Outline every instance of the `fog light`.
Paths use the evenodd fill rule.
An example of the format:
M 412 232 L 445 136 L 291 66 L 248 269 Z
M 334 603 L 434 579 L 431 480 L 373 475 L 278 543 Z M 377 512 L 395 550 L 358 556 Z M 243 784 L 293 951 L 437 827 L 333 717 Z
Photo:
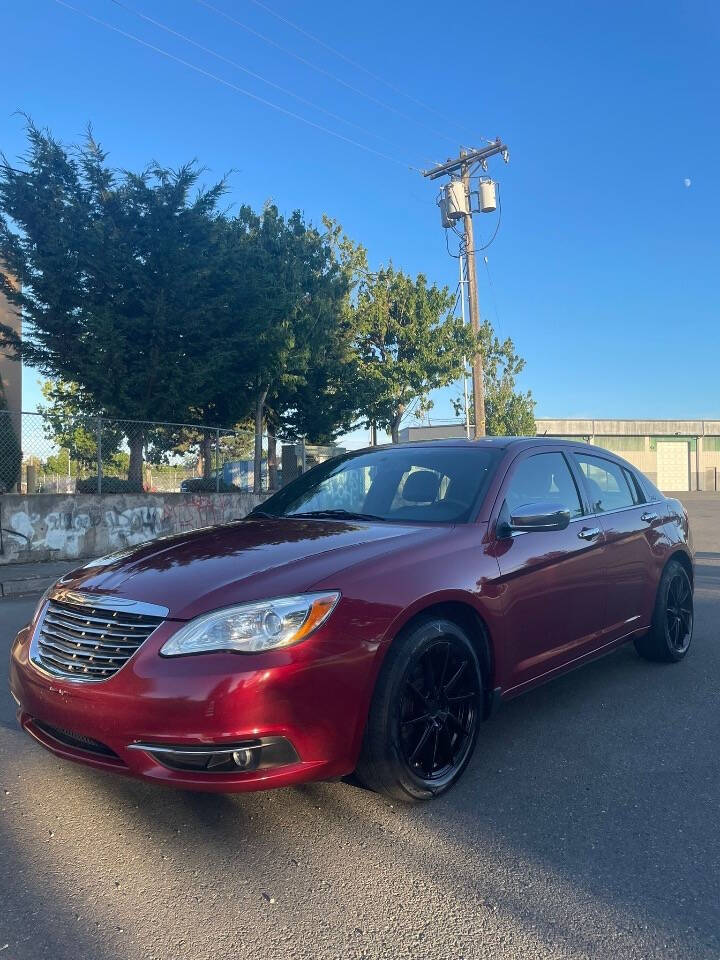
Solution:
M 147 752 L 163 765 L 173 770 L 204 771 L 214 773 L 250 772 L 259 768 L 274 767 L 298 763 L 300 759 L 293 745 L 283 736 L 272 736 L 239 743 L 226 747 L 215 745 L 185 747 L 135 742 L 128 745 L 128 749 Z
M 232 758 L 236 766 L 241 769 L 245 769 L 249 767 L 253 764 L 253 751 L 244 747 L 243 749 L 237 750 L 232 753 Z

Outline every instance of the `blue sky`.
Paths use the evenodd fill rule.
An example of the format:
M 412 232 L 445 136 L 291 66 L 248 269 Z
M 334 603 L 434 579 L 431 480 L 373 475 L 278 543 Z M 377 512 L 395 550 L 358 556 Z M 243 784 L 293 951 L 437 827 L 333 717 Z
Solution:
M 400 161 L 383 159 L 298 121 L 47 0 L 14 0 L 3 8 L 4 47 L 0 68 L 0 148 L 13 159 L 24 149 L 22 110 L 67 142 L 79 138 L 89 120 L 116 166 L 139 168 L 152 159 L 174 166 L 196 156 L 207 168 L 208 183 L 232 169 L 230 203 L 275 201 L 284 212 L 298 207 L 315 222 L 326 211 L 367 247 L 372 266 L 389 262 L 455 288 L 458 264 L 448 256 L 434 201 L 436 187 L 406 165 L 421 167 L 489 137 L 502 136 L 512 149 L 509 167 L 498 160 L 490 170 L 501 183 L 503 214 L 499 235 L 487 254 L 489 272 L 479 263 L 481 309 L 528 361 L 522 384 L 534 391 L 538 416 L 655 417 L 719 417 L 720 278 L 718 158 L 720 154 L 719 6 L 711 2 L 512 2 L 451 8 L 425 2 L 367 0 L 362 4 L 267 0 L 268 5 L 394 86 L 386 86 L 277 19 L 252 0 L 213 0 L 211 4 L 315 65 L 315 71 L 210 9 L 206 0 L 94 0 L 67 1 L 227 81 Z M 351 126 L 297 101 L 133 15 L 129 6 L 358 126 Z M 433 417 L 452 416 L 447 391 L 437 396 Z M 495 219 L 476 217 L 481 237 L 490 235 Z M 26 409 L 36 404 L 32 373 L 27 375 Z M 400 89 L 432 107 L 433 113 L 398 93 Z

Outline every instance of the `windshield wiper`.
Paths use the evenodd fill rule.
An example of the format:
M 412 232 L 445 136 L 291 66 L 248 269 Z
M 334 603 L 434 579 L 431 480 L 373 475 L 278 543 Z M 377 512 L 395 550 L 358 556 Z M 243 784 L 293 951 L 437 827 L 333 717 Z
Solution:
M 287 517 L 319 518 L 357 520 L 380 521 L 385 521 L 386 518 L 377 515 L 366 513 L 350 511 L 342 509 L 326 509 L 324 510 L 318 510 L 286 514 Z
M 278 515 L 265 511 L 257 509 L 254 509 L 247 515 L 245 519 L 256 517 L 274 519 L 278 519 Z

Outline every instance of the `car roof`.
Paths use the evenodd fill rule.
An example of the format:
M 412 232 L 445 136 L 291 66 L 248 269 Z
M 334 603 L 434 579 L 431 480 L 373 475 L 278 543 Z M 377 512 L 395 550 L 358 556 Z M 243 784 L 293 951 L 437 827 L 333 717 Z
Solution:
M 520 449 L 540 445 L 571 445 L 598 452 L 598 448 L 583 441 L 562 437 L 542 436 L 488 436 L 475 439 L 453 438 L 424 439 L 396 444 L 388 444 L 382 445 L 384 449 L 414 447 L 449 447 L 476 448 L 480 446 L 488 446 L 498 449 L 505 449 L 511 447 Z M 379 447 L 368 447 L 367 450 L 379 449 Z

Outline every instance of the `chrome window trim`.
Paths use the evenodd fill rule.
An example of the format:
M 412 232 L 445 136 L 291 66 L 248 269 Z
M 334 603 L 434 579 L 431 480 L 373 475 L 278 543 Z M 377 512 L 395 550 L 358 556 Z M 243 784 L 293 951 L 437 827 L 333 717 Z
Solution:
M 593 516 L 600 518 L 614 514 L 642 508 L 646 508 L 649 504 L 646 502 L 643 503 L 633 504 L 629 506 L 617 508 L 607 511 L 596 511 Z M 659 503 L 661 501 L 654 501 Z
M 99 678 L 87 677 L 72 677 L 60 670 L 55 671 L 40 659 L 39 644 L 39 636 L 51 601 L 64 602 L 71 605 L 92 606 L 101 609 L 155 617 L 166 619 L 170 609 L 163 606 L 105 594 L 96 594 L 66 589 L 52 590 L 46 599 L 32 633 L 29 651 L 29 659 L 35 669 L 49 678 L 71 684 L 104 683 L 114 678 L 135 656 L 142 645 L 138 646 L 129 657 L 112 676 Z M 155 632 L 153 629 L 145 640 Z

